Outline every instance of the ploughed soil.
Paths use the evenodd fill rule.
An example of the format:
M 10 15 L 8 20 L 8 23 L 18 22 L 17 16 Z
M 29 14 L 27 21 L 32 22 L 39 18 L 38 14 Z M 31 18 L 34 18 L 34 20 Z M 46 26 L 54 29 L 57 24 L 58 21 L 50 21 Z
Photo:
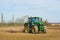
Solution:
M 38 34 L 26 33 L 22 32 L 23 28 L 22 26 L 18 26 L 20 27 L 17 26 L 15 27 L 0 27 L 0 40 L 60 40 L 60 27 L 47 27 L 48 29 L 47 28 L 47 33 L 43 34 L 45 33 Z M 13 31 L 13 33 L 10 32 Z

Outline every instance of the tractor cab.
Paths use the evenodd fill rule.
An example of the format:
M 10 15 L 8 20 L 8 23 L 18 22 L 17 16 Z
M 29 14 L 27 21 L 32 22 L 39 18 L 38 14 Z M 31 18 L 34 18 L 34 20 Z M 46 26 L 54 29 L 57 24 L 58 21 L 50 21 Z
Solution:
M 39 18 L 37 17 L 29 17 L 28 20 L 29 26 L 31 23 L 31 27 L 32 26 L 36 24 L 33 24 L 39 21 Z
M 39 18 L 37 17 L 29 17 L 28 20 L 30 22 L 34 22 L 32 23 L 37 22 L 39 21 Z
M 31 23 L 31 25 L 41 24 L 39 25 L 43 26 L 42 18 L 36 17 L 29 17 L 28 19 L 28 23 Z

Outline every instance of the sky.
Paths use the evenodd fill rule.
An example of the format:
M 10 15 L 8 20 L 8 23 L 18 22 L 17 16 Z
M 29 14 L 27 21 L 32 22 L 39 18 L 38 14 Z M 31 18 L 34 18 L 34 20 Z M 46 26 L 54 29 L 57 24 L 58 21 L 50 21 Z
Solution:
M 49 23 L 50 22 L 54 22 L 58 23 L 59 22 L 60 24 L 60 0 L 0 0 L 0 16 L 2 12 L 4 16 L 4 20 L 9 21 L 11 18 L 13 14 L 16 20 L 16 18 L 20 18 L 26 15 L 31 16 L 35 16 L 40 17 L 44 19 L 47 19 Z M 1 15 L 0 18 L 1 20 Z

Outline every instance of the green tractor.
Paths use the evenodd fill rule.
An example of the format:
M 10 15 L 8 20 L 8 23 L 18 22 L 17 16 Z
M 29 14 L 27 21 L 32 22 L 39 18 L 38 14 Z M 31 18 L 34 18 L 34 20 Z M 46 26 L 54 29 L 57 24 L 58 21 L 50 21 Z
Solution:
M 24 24 L 24 32 L 29 33 L 43 33 L 41 32 L 46 33 L 46 26 L 45 28 L 43 21 L 42 23 L 42 18 L 36 17 L 29 17 L 27 23 Z

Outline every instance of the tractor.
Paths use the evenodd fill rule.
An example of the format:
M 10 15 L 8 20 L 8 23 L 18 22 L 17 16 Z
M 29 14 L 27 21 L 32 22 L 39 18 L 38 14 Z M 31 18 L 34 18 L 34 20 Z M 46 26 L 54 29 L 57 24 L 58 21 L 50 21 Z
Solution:
M 42 18 L 36 17 L 29 17 L 27 23 L 24 23 L 24 32 L 27 33 L 46 33 L 46 25 L 45 27 L 43 21 L 42 23 Z

